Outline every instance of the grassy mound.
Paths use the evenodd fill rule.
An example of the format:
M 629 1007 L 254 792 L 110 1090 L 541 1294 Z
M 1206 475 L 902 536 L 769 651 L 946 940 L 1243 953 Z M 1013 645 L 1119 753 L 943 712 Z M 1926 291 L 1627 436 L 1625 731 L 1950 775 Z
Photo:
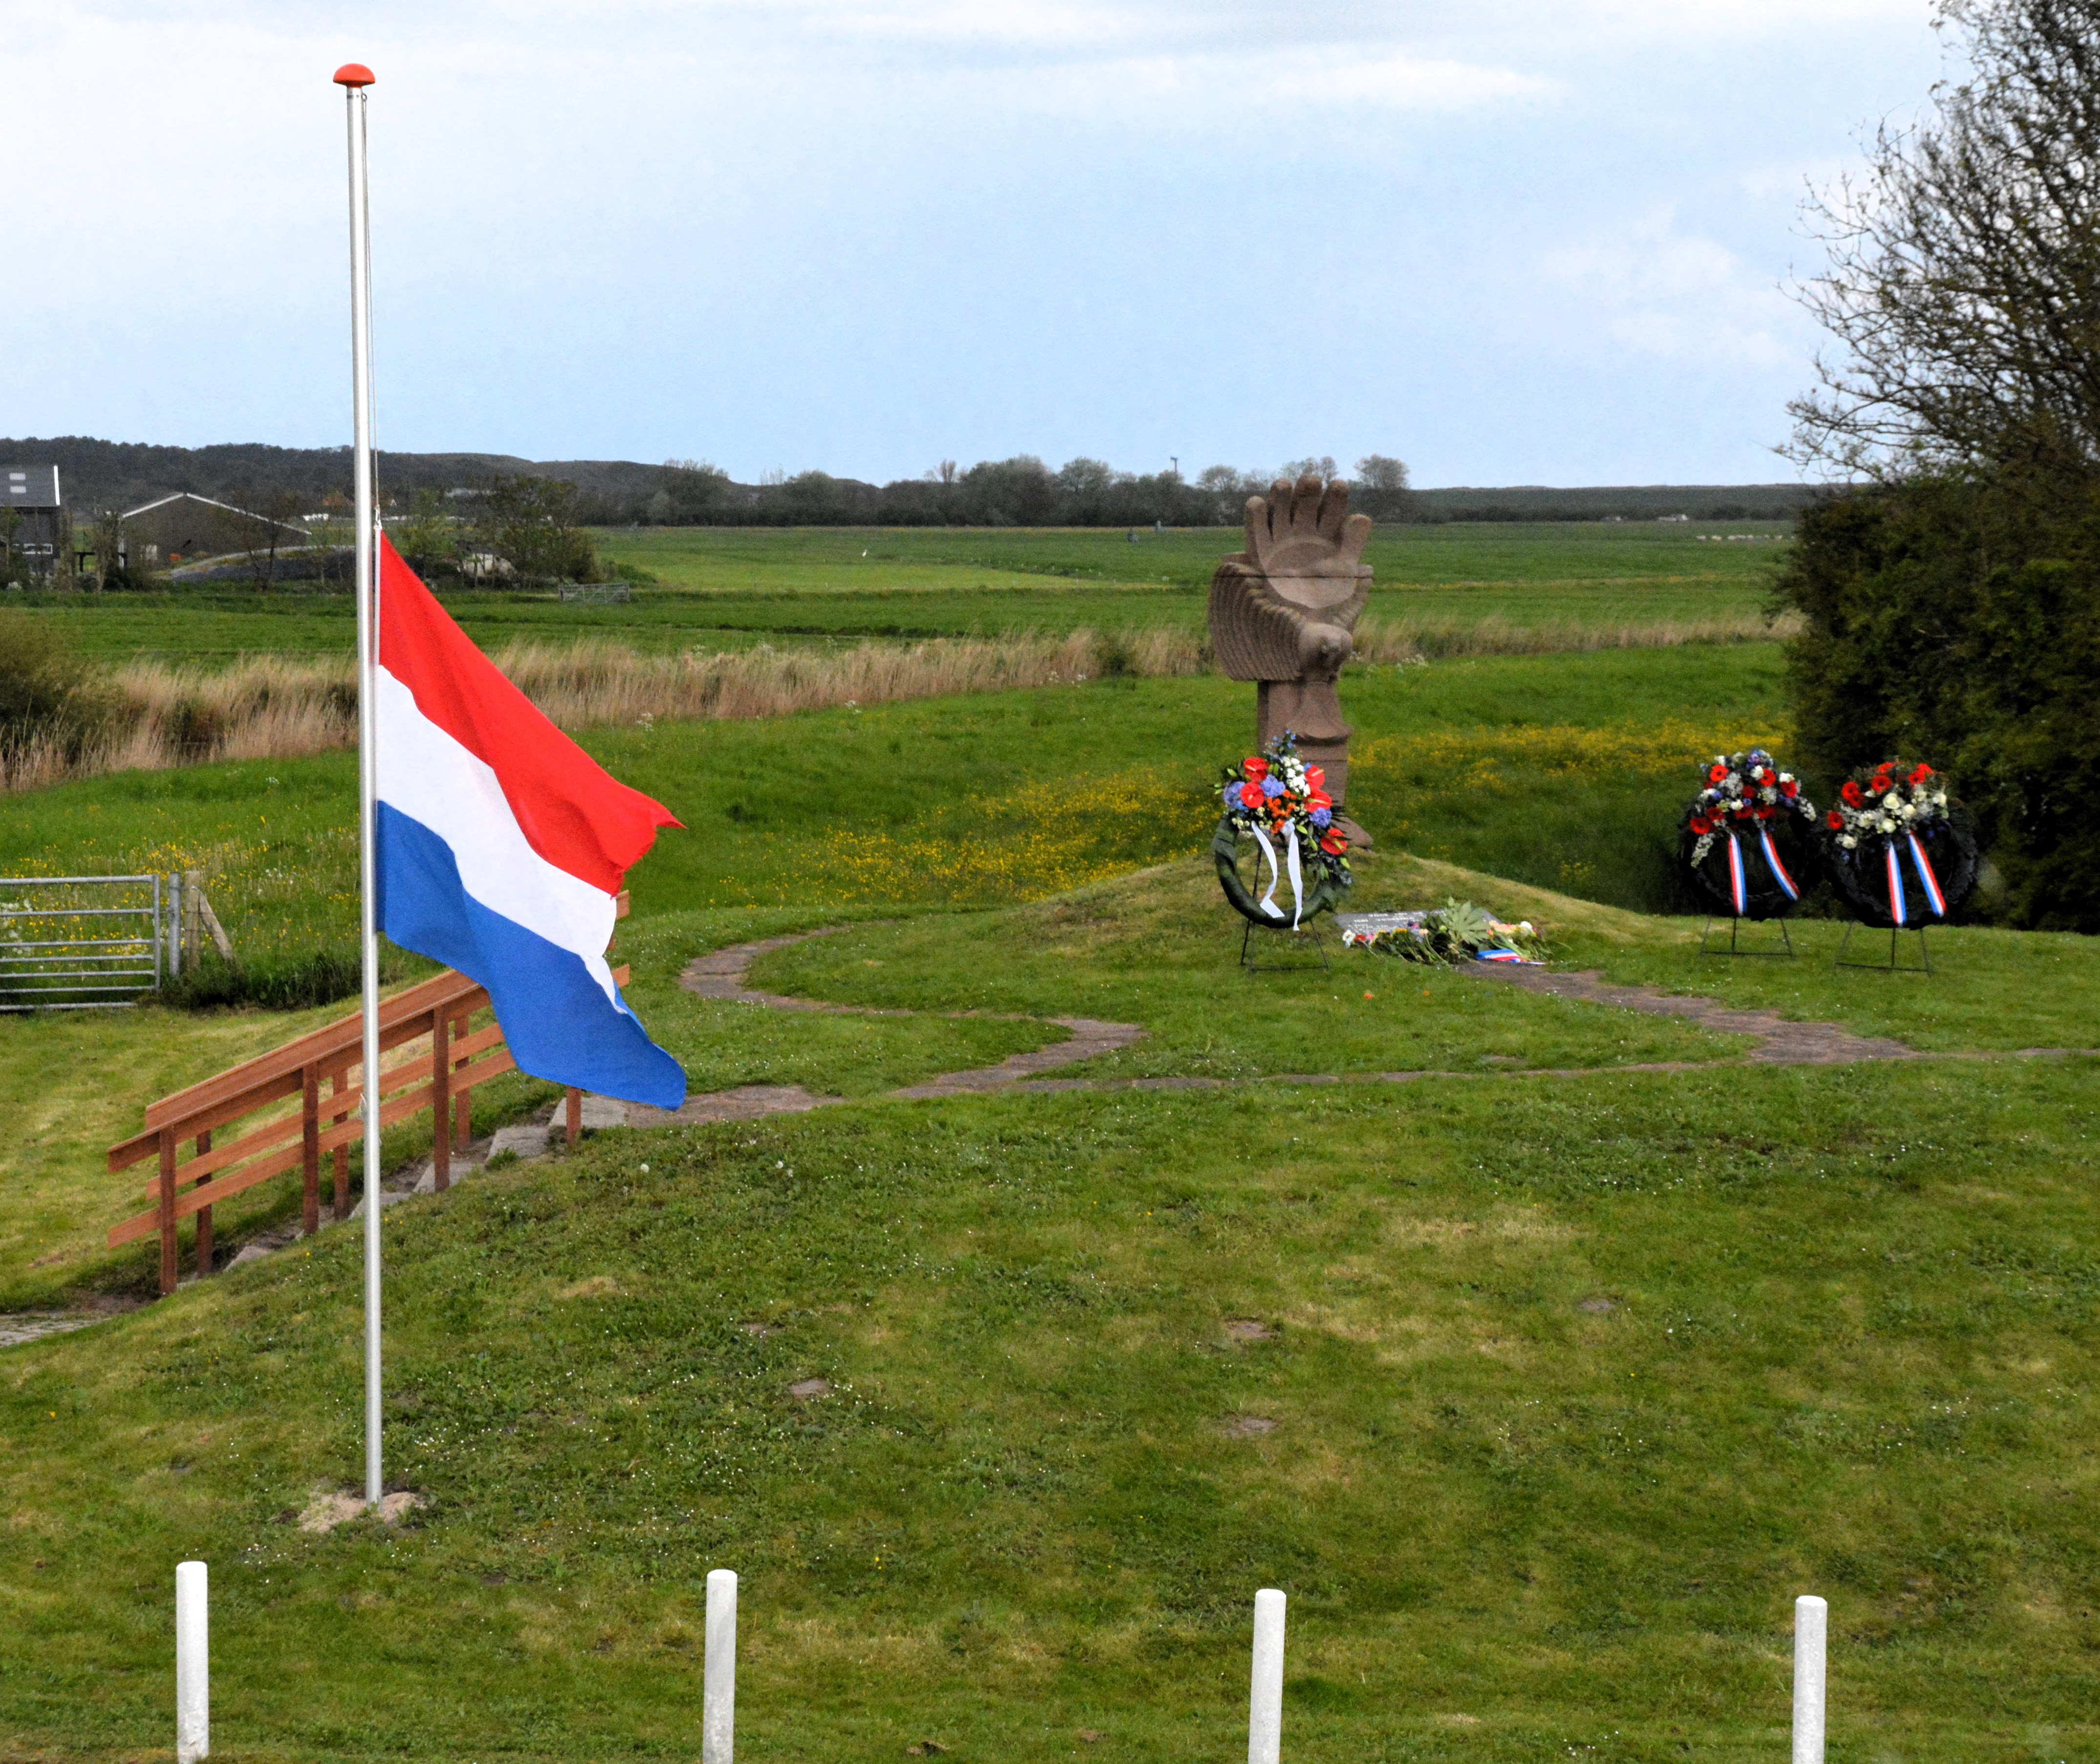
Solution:
M 1138 1757 L 1229 1755 L 1243 1719 L 1247 1601 L 1260 1584 L 1293 1594 L 1288 1744 L 1299 1758 L 1768 1756 L 1783 1743 L 1789 1599 L 1811 1587 L 1832 1599 L 1835 1734 L 1845 1750 L 1985 1758 L 2080 1755 L 2093 1744 L 2095 1548 L 2091 1064 L 1603 1075 L 1578 1082 L 869 1104 L 764 1124 L 606 1134 L 575 1154 L 389 1213 L 389 1466 L 431 1502 L 399 1534 L 364 1523 L 317 1538 L 287 1521 L 320 1488 L 353 1484 L 359 1462 L 358 1246 L 342 1232 L 118 1321 L 0 1359 L 7 1656 L 0 1665 L 0 1743 L 30 1755 L 130 1757 L 167 1727 L 169 1569 L 192 1555 L 214 1564 L 216 1735 L 236 1757 L 690 1756 L 704 1571 L 729 1564 L 746 1576 L 742 1744 L 752 1758 L 889 1757 L 929 1738 L 967 1759 L 1069 1756 L 1082 1728 Z
M 619 1132 L 388 1213 L 389 1471 L 430 1502 L 398 1532 L 364 1521 L 317 1537 L 290 1523 L 319 1491 L 355 1485 L 360 1462 L 358 1242 L 340 1231 L 121 1318 L 0 1358 L 1 1594 L 15 1645 L 0 1667 L 0 1744 L 29 1755 L 128 1757 L 166 1727 L 168 1569 L 192 1555 L 214 1564 L 216 1729 L 223 1755 L 311 1760 L 397 1756 L 683 1757 L 693 1751 L 704 1572 L 727 1564 L 746 1577 L 741 1744 L 752 1758 L 887 1757 L 929 1740 L 964 1758 L 1047 1758 L 1091 1743 L 1147 1757 L 1215 1757 L 1239 1742 L 1251 1594 L 1274 1583 L 1294 1597 L 1286 1724 L 1294 1757 L 1766 1757 L 1783 1741 L 1789 1599 L 1811 1587 L 1832 1599 L 1836 1743 L 1973 1758 L 2072 1756 L 2094 1741 L 2093 1323 L 2093 1060 L 1623 1073 L 1633 1054 L 1731 1062 L 1735 1039 L 1353 955 L 1328 972 L 1246 979 L 1198 860 L 1004 911 L 876 922 L 766 958 L 763 985 L 925 1012 L 882 1019 L 774 1013 L 676 992 L 668 978 L 690 952 L 793 927 L 782 913 L 663 913 L 631 928 L 643 1012 L 706 1084 L 796 1081 L 860 1101 L 757 1124 Z M 1388 854 L 1364 865 L 1367 906 L 1462 893 L 1542 919 L 1590 959 L 1758 992 L 1764 964 L 1696 963 L 1695 930 Z M 885 1089 L 1054 1038 L 1054 1028 L 951 1011 L 1098 1015 L 1146 1024 L 1148 1039 L 1079 1074 L 1229 1077 L 1233 1087 L 896 1102 Z M 2082 945 L 1970 931 L 1948 938 L 1940 1015 L 1912 1007 L 1902 1027 L 1948 1038 L 2008 1020 L 2019 971 L 1991 967 L 1996 943 L 2076 960 Z M 1808 1003 L 1904 1014 L 1884 976 L 1826 982 L 1798 964 Z M 1264 1074 L 1416 1068 L 1453 1074 L 1402 1087 L 1274 1085 Z M 1511 1063 L 1595 1069 L 1542 1083 Z

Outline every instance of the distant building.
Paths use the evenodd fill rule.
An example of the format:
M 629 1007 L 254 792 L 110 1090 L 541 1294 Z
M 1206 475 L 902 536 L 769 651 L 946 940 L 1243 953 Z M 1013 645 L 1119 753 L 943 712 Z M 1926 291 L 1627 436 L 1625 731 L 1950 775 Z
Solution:
M 14 528 L 7 549 L 8 577 L 17 577 L 24 562 L 31 576 L 49 576 L 57 559 L 64 523 L 59 468 L 53 465 L 0 465 L 0 509 L 12 514 L 0 513 L 0 522 Z
M 120 518 L 120 561 L 128 567 L 152 568 L 178 565 L 267 545 L 270 530 L 276 529 L 280 549 L 305 545 L 309 536 L 302 526 L 276 520 L 189 492 L 177 492 L 124 513 Z

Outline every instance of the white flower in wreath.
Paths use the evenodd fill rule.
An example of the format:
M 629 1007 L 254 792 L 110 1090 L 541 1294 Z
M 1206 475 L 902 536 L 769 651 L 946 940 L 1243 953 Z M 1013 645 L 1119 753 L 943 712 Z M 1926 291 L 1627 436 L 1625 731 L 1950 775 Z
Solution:
M 1841 836 L 1839 843 L 1843 849 L 1849 850 L 1856 849 L 1859 842 L 1855 836 L 1847 834 Z

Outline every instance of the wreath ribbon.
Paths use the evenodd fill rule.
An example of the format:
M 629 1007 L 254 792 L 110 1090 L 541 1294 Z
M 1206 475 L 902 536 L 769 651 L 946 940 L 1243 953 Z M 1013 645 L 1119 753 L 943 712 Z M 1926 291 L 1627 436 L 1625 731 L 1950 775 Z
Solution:
M 1728 847 L 1727 856 L 1730 886 L 1735 915 L 1740 919 L 1747 911 L 1747 886 L 1745 870 L 1739 840 L 1732 829 L 1727 833 Z
M 1275 849 L 1267 833 L 1257 826 L 1249 829 L 1267 860 L 1270 878 L 1268 889 L 1257 904 L 1270 918 L 1282 919 L 1282 909 L 1274 903 L 1274 894 L 1282 875 Z M 1292 930 L 1299 929 L 1304 906 L 1303 872 L 1299 847 L 1294 829 L 1287 842 L 1286 865 L 1293 896 Z
M 1904 835 L 1917 875 L 1930 905 L 1930 916 L 1943 919 L 1948 915 L 1944 894 L 1930 858 L 1915 832 Z M 1890 888 L 1890 916 L 1899 928 L 1909 923 L 1907 899 L 1902 880 L 1899 849 L 1894 839 L 1885 841 L 1885 861 Z
M 1772 875 L 1790 900 L 1798 902 L 1800 897 L 1798 888 L 1783 864 L 1768 829 L 1761 827 L 1758 834 L 1763 855 Z

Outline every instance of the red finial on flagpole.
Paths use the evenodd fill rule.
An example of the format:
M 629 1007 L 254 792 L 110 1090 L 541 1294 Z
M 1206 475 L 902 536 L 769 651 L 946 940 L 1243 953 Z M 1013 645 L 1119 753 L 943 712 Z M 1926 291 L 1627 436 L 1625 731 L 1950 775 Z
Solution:
M 340 67 L 333 77 L 334 83 L 347 87 L 358 88 L 366 87 L 376 83 L 375 77 L 369 68 L 360 64 L 351 63 Z

